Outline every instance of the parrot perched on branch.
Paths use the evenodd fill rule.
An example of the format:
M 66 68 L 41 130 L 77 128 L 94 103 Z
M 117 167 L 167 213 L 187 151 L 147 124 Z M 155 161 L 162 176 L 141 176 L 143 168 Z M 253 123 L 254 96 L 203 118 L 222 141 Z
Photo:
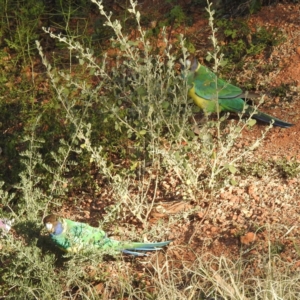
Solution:
M 101 249 L 116 252 L 121 252 L 137 256 L 147 256 L 147 254 L 137 251 L 150 251 L 161 250 L 161 248 L 167 245 L 172 241 L 169 241 L 154 243 L 126 242 L 113 240 L 107 237 L 106 233 L 99 228 L 92 227 L 87 224 L 73 221 L 68 219 L 60 219 L 55 215 L 52 214 L 47 216 L 43 219 L 43 223 L 50 234 L 52 241 L 62 250 L 66 252 L 85 252 L 96 249 L 101 250 Z
M 186 75 L 187 82 L 191 87 L 188 92 L 188 95 L 193 99 L 195 104 L 201 108 L 206 113 L 221 112 L 226 112 L 243 113 L 253 118 L 269 124 L 273 121 L 273 125 L 285 128 L 288 128 L 294 125 L 259 111 L 247 104 L 245 102 L 242 98 L 245 97 L 241 89 L 217 77 L 214 73 L 194 59 L 192 63 L 188 60 L 189 68 Z

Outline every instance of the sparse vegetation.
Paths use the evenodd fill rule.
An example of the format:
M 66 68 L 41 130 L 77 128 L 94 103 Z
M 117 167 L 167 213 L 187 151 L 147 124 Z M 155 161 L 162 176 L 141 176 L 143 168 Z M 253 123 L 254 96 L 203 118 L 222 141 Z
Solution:
M 300 292 L 298 269 L 292 258 L 284 256 L 288 238 L 294 255 L 299 256 L 298 243 L 289 236 L 293 229 L 290 224 L 279 224 L 277 218 L 284 204 L 282 197 L 291 205 L 294 194 L 285 191 L 298 183 L 299 165 L 298 160 L 258 160 L 253 158 L 254 150 L 261 146 L 272 126 L 267 126 L 249 142 L 241 142 L 243 135 L 253 131 L 255 122 L 240 117 L 234 120 L 228 115 L 217 114 L 199 122 L 195 120 L 197 111 L 187 95 L 186 70 L 179 70 L 178 56 L 184 65 L 190 53 L 196 51 L 193 41 L 176 33 L 176 43 L 171 40 L 172 29 L 185 22 L 187 17 L 182 7 L 176 4 L 170 12 L 168 28 L 160 25 L 151 32 L 141 24 L 141 16 L 136 2 L 130 0 L 120 7 L 120 18 L 111 13 L 101 1 L 91 0 L 101 15 L 94 20 L 102 24 L 89 35 L 90 25 L 84 15 L 90 12 L 82 1 L 59 3 L 57 27 L 47 26 L 40 32 L 35 30 L 49 9 L 39 2 L 35 6 L 30 0 L 22 9 L 25 13 L 18 17 L 17 10 L 13 15 L 5 0 L 1 12 L 1 42 L 5 44 L 0 51 L 0 78 L 1 86 L 0 193 L 2 216 L 15 220 L 14 228 L 0 239 L 0 297 L 14 299 L 240 299 L 297 299 Z M 123 240 L 136 240 L 142 238 L 153 241 L 175 239 L 169 249 L 144 258 L 114 257 L 100 253 L 66 255 L 52 245 L 42 228 L 42 218 L 52 210 L 102 228 Z M 251 34 L 245 20 L 238 25 L 227 20 L 216 24 L 212 5 L 207 3 L 211 43 L 207 56 L 216 73 L 226 64 L 224 57 L 234 60 L 238 57 L 260 53 L 270 46 L 275 46 L 281 37 L 278 31 L 268 31 L 264 27 Z M 226 26 L 224 33 L 231 42 L 221 48 L 215 24 Z M 265 183 L 263 187 L 256 187 L 257 177 Z M 253 41 L 246 46 L 245 38 L 250 34 Z M 276 240 L 272 236 L 272 230 L 276 230 Z M 274 185 L 276 180 L 287 184 Z M 134 30 L 129 25 L 135 21 Z M 279 89 L 276 95 L 283 95 Z
M 263 53 L 265 53 L 267 57 L 273 47 L 278 45 L 283 42 L 285 38 L 282 32 L 278 28 L 272 27 L 268 28 L 264 26 L 256 26 L 254 29 L 249 27 L 248 22 L 244 19 L 236 19 L 232 20 L 226 19 L 219 19 L 216 23 L 220 30 L 220 34 L 224 36 L 224 46 L 222 47 L 222 51 L 226 57 L 226 58 L 235 63 L 239 62 L 247 56 L 256 55 Z

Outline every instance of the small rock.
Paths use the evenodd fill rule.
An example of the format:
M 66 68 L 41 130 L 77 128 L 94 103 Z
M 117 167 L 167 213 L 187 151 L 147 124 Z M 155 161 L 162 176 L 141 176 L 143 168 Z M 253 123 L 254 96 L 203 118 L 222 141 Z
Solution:
M 242 244 L 248 245 L 249 244 L 255 241 L 256 241 L 256 234 L 252 232 L 249 232 L 243 236 L 241 236 L 240 240 Z

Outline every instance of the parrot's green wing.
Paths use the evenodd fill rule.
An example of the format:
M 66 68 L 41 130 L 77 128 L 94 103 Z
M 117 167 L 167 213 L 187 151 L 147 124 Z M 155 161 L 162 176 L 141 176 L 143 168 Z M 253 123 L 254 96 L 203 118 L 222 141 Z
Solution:
M 213 100 L 217 95 L 219 99 L 229 99 L 236 98 L 244 92 L 240 88 L 228 83 L 224 80 L 217 77 L 214 73 L 204 66 L 198 64 L 198 68 L 188 76 L 188 84 L 194 85 L 195 92 L 198 96 L 208 100 Z

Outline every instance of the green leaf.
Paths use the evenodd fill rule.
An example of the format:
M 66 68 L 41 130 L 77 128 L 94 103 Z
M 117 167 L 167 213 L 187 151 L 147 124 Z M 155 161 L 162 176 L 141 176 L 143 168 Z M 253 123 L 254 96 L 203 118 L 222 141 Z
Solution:
M 238 171 L 237 170 L 233 165 L 226 163 L 224 167 L 228 169 L 232 174 L 234 174 Z
M 205 59 L 206 59 L 206 61 L 210 62 L 212 58 L 212 55 L 210 54 L 208 54 Z
M 227 65 L 228 64 L 228 60 L 226 59 L 222 59 L 220 62 L 220 66 L 223 67 Z
M 142 130 L 138 132 L 140 133 L 139 134 L 143 136 L 144 135 L 148 132 L 146 130 Z
M 229 165 L 229 167 L 228 168 L 231 173 L 234 174 L 238 171 L 237 170 L 233 165 Z
M 238 183 L 235 179 L 231 179 L 230 181 L 231 185 L 232 185 L 236 186 Z
M 162 104 L 162 108 L 164 109 L 168 109 L 170 104 L 168 103 L 170 102 L 164 101 Z
M 130 168 L 131 171 L 133 171 L 137 169 L 138 165 L 139 162 L 137 160 L 135 163 L 134 161 Z
M 70 93 L 69 89 L 65 88 L 63 88 L 62 92 L 61 92 L 63 96 L 67 97 Z
M 141 86 L 137 88 L 136 91 L 139 96 L 143 96 L 147 95 L 147 90 L 142 86 Z
M 128 44 L 131 46 L 136 46 L 140 43 L 137 41 L 128 41 Z
M 252 127 L 258 122 L 254 119 L 250 119 L 247 121 L 247 126 L 248 124 L 251 128 Z

